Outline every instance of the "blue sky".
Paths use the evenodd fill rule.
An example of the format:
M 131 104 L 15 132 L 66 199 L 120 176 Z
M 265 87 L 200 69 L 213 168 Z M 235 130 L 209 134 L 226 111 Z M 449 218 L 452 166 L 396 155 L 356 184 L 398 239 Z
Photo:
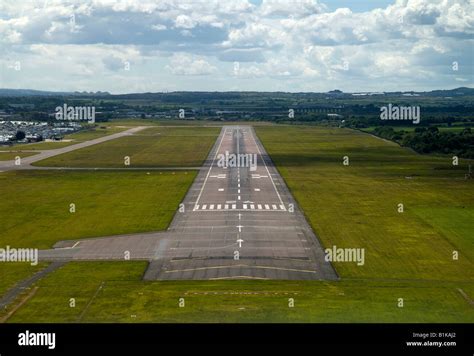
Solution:
M 188 90 L 328 91 L 336 88 L 346 91 L 428 90 L 472 85 L 473 76 L 474 20 L 474 4 L 468 0 L 326 1 L 308 0 L 187 0 L 30 0 L 1 0 L 0 5 L 0 87 L 51 90 L 108 91 L 113 93 Z

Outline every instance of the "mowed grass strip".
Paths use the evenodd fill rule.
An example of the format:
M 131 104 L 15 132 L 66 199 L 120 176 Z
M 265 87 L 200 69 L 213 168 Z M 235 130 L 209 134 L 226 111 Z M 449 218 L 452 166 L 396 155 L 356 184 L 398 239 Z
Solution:
M 2 219 L 2 229 L 0 229 L 0 246 L 9 245 L 13 247 L 49 248 L 60 240 L 73 239 L 139 232 L 156 231 L 166 229 L 197 172 L 176 171 L 152 172 L 141 171 L 137 172 L 65 171 L 12 171 L 0 173 L 0 215 Z M 75 213 L 70 212 L 70 203 L 75 204 Z
M 202 165 L 215 141 L 221 128 L 195 127 L 191 128 L 187 127 L 180 128 L 170 127 L 154 128 L 152 127 L 139 132 L 134 135 L 120 138 L 46 159 L 34 164 L 40 166 L 73 167 L 104 167 L 108 168 L 147 167 L 198 167 Z M 130 157 L 130 166 L 125 166 L 125 157 Z
M 408 282 L 374 282 L 362 280 L 333 282 L 263 281 L 183 281 L 145 282 L 141 280 L 146 262 L 76 262 L 68 264 L 37 283 L 39 288 L 35 296 L 10 318 L 8 322 L 440 322 L 474 322 L 474 310 L 456 289 L 463 288 L 464 292 L 472 296 L 473 289 L 465 283 Z M 289 308 L 289 297 L 294 299 L 294 307 Z M 184 298 L 184 307 L 179 307 L 179 298 Z M 70 306 L 71 297 L 75 299 L 75 308 Z M 403 307 L 399 307 L 399 298 L 403 298 Z
M 473 249 L 474 229 L 473 209 L 474 205 L 474 181 L 463 179 L 469 162 L 462 159 L 459 166 L 453 167 L 451 157 L 421 156 L 390 142 L 359 132 L 346 129 L 314 127 L 258 127 L 256 131 L 315 231 L 325 247 L 365 248 L 365 264 L 361 266 L 345 262 L 333 263 L 342 278 L 363 278 L 470 281 L 474 279 Z M 349 166 L 343 166 L 343 156 L 349 157 Z M 404 206 L 404 213 L 398 213 L 398 206 L 401 202 Z M 459 260 L 453 260 L 453 251 L 459 251 Z
M 38 153 L 32 152 L 19 152 L 12 151 L 8 152 L 0 152 L 0 161 L 4 161 L 15 160 L 17 156 L 18 157 L 23 158 L 37 154 Z

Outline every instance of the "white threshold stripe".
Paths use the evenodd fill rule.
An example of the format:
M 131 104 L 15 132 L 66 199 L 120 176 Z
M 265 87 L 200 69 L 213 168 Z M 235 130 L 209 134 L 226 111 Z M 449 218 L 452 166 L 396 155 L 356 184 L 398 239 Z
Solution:
M 251 211 L 248 209 L 238 208 L 236 207 L 235 209 L 227 209 L 215 210 L 217 209 L 211 210 L 208 209 L 204 210 L 200 209 L 196 210 L 193 210 L 193 212 L 202 213 L 200 212 L 205 212 L 214 213 L 230 211 L 243 212 L 247 212 Z M 263 209 L 259 210 L 255 209 L 256 210 L 252 210 L 256 213 L 264 212 L 271 213 L 283 213 L 287 212 L 286 210 L 282 210 L 280 209 L 276 210 L 268 209 L 269 210 Z

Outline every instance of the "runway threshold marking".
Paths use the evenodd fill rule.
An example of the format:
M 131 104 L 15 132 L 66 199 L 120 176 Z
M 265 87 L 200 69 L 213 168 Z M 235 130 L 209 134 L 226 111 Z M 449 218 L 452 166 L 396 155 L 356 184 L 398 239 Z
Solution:
M 222 211 L 230 209 L 238 211 L 259 211 L 266 212 L 264 211 L 273 212 L 286 212 L 287 210 L 284 204 L 249 204 L 248 202 L 241 204 L 239 204 L 235 201 L 231 204 L 225 204 L 211 203 L 200 205 L 198 204 L 194 205 L 193 211 Z

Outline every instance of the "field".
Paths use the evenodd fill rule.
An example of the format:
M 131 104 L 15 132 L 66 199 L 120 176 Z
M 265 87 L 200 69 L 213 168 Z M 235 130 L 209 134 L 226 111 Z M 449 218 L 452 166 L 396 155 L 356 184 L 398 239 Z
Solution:
M 144 282 L 140 280 L 146 264 L 142 262 L 83 262 L 68 264 L 39 282 L 39 288 L 35 296 L 10 318 L 9 322 L 228 322 L 427 322 L 443 321 L 448 322 L 474 321 L 474 310 L 466 307 L 466 302 L 455 288 L 462 288 L 464 292 L 472 294 L 474 289 L 465 283 L 446 283 L 441 286 L 435 282 L 421 282 L 416 285 L 406 282 L 355 281 L 327 282 L 268 281 L 242 281 Z M 404 308 L 397 307 L 397 298 L 404 298 Z M 288 307 L 288 298 L 293 298 L 295 303 L 293 308 Z M 178 307 L 179 298 L 184 298 L 185 307 Z M 70 308 L 70 298 L 75 298 L 75 308 Z
M 170 127 L 150 127 L 133 135 L 95 145 L 40 161 L 34 164 L 40 166 L 73 167 L 97 167 L 124 168 L 124 157 L 130 157 L 130 167 L 200 167 L 215 141 L 220 131 L 218 127 L 211 128 L 201 127 L 184 127 L 180 128 Z
M 0 234 L 0 246 L 10 245 L 14 247 L 49 248 L 59 240 L 161 230 L 166 228 L 195 176 L 195 172 L 126 172 L 40 171 L 13 171 L 0 174 L 0 216 L 4 217 Z M 76 213 L 70 213 L 69 209 L 71 203 L 76 204 Z
M 5 161 L 14 160 L 17 156 L 21 158 L 23 158 L 37 154 L 34 152 L 14 152 L 16 151 L 2 152 L 0 150 L 0 161 Z
M 378 139 L 359 132 L 346 129 L 316 128 L 286 128 L 284 136 L 277 128 L 258 128 L 257 132 L 306 215 L 316 233 L 326 247 L 366 248 L 366 262 L 364 266 L 347 263 L 336 263 L 335 267 L 342 278 L 416 279 L 474 281 L 474 240 L 472 235 L 474 216 L 474 181 L 463 179 L 467 169 L 467 162 L 462 160 L 458 167 L 452 166 L 451 159 L 418 155 L 393 143 Z M 349 156 L 349 166 L 343 166 L 343 156 Z M 459 260 L 452 260 L 454 250 L 459 251 Z M 399 203 L 403 204 L 404 212 L 398 213 Z

